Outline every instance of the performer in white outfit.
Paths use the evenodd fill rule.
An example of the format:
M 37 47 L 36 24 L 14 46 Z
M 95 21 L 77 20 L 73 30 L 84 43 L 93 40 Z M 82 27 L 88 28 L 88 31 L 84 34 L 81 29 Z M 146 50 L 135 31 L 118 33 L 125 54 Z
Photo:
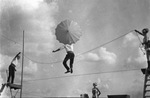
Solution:
M 51 51 L 54 52 L 55 52 L 65 49 L 67 53 L 66 56 L 63 61 L 63 64 L 67 71 L 64 73 L 69 73 L 69 72 L 73 73 L 73 65 L 75 54 L 74 56 L 73 48 L 73 44 L 66 44 L 56 50 Z M 70 58 L 70 68 L 68 67 L 67 62 Z

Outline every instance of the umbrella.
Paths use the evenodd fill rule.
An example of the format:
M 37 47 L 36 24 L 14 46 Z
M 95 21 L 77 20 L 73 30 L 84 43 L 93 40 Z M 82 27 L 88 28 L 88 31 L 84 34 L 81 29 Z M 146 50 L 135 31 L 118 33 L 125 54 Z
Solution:
M 66 44 L 71 44 L 76 43 L 79 39 L 81 35 L 81 31 L 80 27 L 76 22 L 68 20 L 65 20 L 63 21 L 57 25 L 56 30 L 56 34 L 55 32 L 57 40 L 61 43 Z

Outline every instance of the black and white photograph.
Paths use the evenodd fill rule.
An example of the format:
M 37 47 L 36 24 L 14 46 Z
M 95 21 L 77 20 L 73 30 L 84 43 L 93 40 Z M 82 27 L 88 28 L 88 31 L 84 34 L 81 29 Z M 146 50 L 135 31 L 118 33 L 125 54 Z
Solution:
M 0 98 L 150 98 L 150 0 L 0 0 Z

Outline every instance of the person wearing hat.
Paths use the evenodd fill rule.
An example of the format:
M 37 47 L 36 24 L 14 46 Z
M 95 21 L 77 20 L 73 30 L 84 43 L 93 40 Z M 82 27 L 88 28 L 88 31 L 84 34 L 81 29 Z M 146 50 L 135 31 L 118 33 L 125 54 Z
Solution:
M 92 98 L 99 98 L 100 94 L 101 94 L 100 90 L 96 87 L 97 85 L 97 83 L 93 83 L 92 96 Z
M 140 32 L 137 30 L 134 31 L 136 32 L 143 36 L 144 37 L 143 40 L 142 46 L 143 45 L 146 52 L 147 61 L 148 65 L 148 69 L 150 69 L 150 41 L 147 35 L 149 31 L 149 29 L 147 28 L 145 28 L 141 31 L 143 32 Z

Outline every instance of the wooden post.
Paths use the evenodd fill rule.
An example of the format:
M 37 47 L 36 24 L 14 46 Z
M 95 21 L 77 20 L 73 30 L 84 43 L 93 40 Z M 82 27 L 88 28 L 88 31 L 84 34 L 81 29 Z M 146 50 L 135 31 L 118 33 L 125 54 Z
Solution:
M 22 64 L 21 77 L 21 85 L 20 98 L 22 98 L 22 94 L 23 84 L 23 71 L 24 59 L 24 29 L 23 32 L 23 38 L 22 51 Z

